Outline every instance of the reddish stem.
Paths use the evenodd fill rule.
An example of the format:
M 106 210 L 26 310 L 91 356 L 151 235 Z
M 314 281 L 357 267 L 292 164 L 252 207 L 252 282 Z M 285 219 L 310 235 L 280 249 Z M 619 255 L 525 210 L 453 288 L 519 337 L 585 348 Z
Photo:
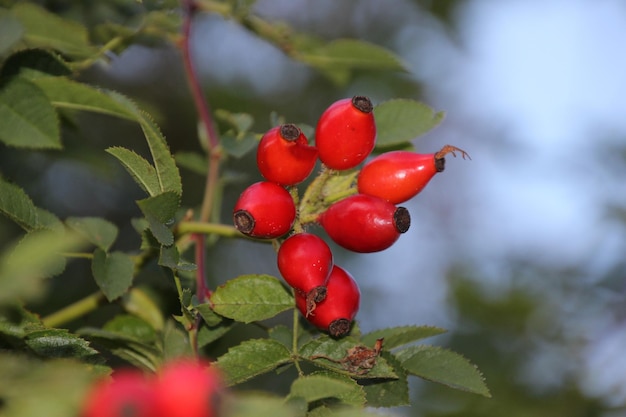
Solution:
M 183 62 L 189 85 L 195 104 L 200 119 L 203 123 L 208 137 L 208 147 L 209 151 L 217 147 L 219 143 L 218 136 L 212 119 L 210 106 L 206 100 L 193 63 L 190 44 L 192 21 L 197 9 L 197 5 L 194 0 L 182 0 L 182 4 L 184 13 L 184 18 L 182 26 L 182 40 L 180 45 L 183 57 Z
M 434 154 L 435 159 L 440 159 L 444 158 L 447 154 L 451 153 L 455 158 L 456 156 L 456 152 L 462 153 L 461 154 L 462 158 L 466 160 L 466 157 L 471 160 L 471 158 L 468 153 L 461 149 L 455 146 L 449 145 L 444 145 L 441 150 Z
M 182 38 L 180 45 L 185 73 L 186 73 L 189 86 L 199 118 L 202 122 L 207 136 L 208 161 L 209 168 L 206 180 L 204 196 L 199 221 L 204 222 L 209 220 L 219 174 L 219 163 L 221 159 L 219 148 L 219 138 L 214 123 L 211 110 L 208 102 L 205 97 L 193 63 L 190 41 L 191 37 L 193 19 L 197 10 L 196 0 L 181 0 L 183 11 Z M 196 288 L 198 300 L 202 302 L 206 301 L 211 293 L 206 282 L 205 273 L 205 235 L 195 233 L 192 237 L 195 243 L 195 258 L 197 267 L 196 274 Z
M 207 285 L 205 277 L 205 235 L 201 234 L 193 234 L 192 237 L 195 242 L 195 258 L 197 267 L 196 272 L 196 285 L 197 297 L 200 303 L 207 301 L 211 294 L 211 292 Z

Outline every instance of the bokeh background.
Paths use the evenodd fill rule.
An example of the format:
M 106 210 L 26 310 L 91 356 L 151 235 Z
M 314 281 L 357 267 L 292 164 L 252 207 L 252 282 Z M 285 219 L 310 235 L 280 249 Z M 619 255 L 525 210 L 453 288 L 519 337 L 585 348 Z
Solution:
M 431 153 L 450 143 L 468 151 L 473 160 L 448 157 L 447 166 L 418 197 L 405 204 L 412 213 L 412 227 L 389 251 L 356 256 L 336 248 L 337 261 L 351 271 L 361 285 L 364 300 L 358 318 L 363 331 L 404 324 L 427 324 L 447 328 L 449 333 L 427 341 L 459 351 L 482 369 L 494 398 L 486 399 L 416 380 L 412 385 L 413 406 L 392 410 L 401 416 L 626 416 L 626 99 L 626 3 L 622 0 L 512 0 L 499 2 L 484 0 L 381 1 L 377 0 L 257 0 L 253 9 L 265 18 L 326 39 L 347 37 L 367 40 L 392 50 L 406 63 L 407 73 L 357 72 L 346 86 L 338 87 L 321 74 L 286 57 L 280 50 L 233 22 L 209 14 L 198 19 L 193 36 L 193 51 L 212 108 L 249 113 L 256 117 L 255 130 L 268 128 L 272 111 L 292 122 L 313 125 L 326 106 L 336 99 L 356 94 L 368 95 L 375 103 L 398 97 L 417 99 L 447 114 L 440 127 L 414 141 L 417 151 Z M 26 189 L 37 203 L 60 216 L 99 215 L 118 223 L 127 239 L 120 239 L 121 250 L 135 248 L 139 242 L 127 219 L 139 214 L 133 201 L 143 196 L 124 171 L 101 150 L 114 144 L 139 149 L 145 146 L 139 131 L 127 124 L 87 115 L 76 121 L 76 130 L 66 132 L 65 145 L 77 153 L 61 159 L 3 148 L 0 157 L 3 172 Z M 156 116 L 174 151 L 199 150 L 194 112 L 176 49 L 160 47 L 134 47 L 85 73 L 85 78 L 132 96 Z M 210 253 L 209 279 L 216 285 L 239 274 L 262 272 L 277 274 L 271 246 L 242 241 L 215 244 Z M 51 281 L 51 297 L 37 307 L 45 313 L 96 289 L 84 279 L 87 266 L 77 265 L 63 281 Z M 229 205 L 246 185 L 258 177 L 252 157 L 228 162 L 222 220 L 229 222 Z M 184 171 L 186 205 L 198 205 L 204 184 L 202 177 Z M 94 2 L 94 13 L 108 13 L 129 2 Z M 19 231 L 2 219 L 2 246 Z M 90 143 L 84 143 L 83 131 L 89 130 Z

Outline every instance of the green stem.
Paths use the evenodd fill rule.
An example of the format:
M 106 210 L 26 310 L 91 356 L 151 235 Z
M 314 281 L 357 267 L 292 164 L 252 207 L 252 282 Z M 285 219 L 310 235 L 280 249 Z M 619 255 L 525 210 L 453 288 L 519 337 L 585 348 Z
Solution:
M 216 13 L 226 18 L 231 18 L 233 13 L 232 7 L 228 4 L 221 2 L 214 1 L 208 0 L 198 0 L 197 5 L 199 9 L 205 12 L 209 12 Z
M 298 309 L 294 307 L 293 311 L 293 323 L 292 334 L 293 332 L 292 341 L 292 355 L 294 362 L 294 364 L 298 372 L 299 376 L 303 376 L 304 374 L 300 366 L 299 362 L 298 343 L 299 321 L 299 313 Z M 294 295 L 295 298 L 295 292 Z
M 299 207 L 299 221 L 302 226 L 316 221 L 322 204 L 322 191 L 325 184 L 332 175 L 334 171 L 322 165 L 322 169 L 316 178 L 309 184 L 300 200 Z
M 199 351 L 198 349 L 197 330 L 200 324 L 200 318 L 198 315 L 194 320 L 190 327 L 184 329 L 188 332 L 189 338 L 189 342 L 192 350 L 197 358 Z M 182 286 L 180 280 L 178 276 L 174 275 L 174 281 L 181 304 L 181 310 L 187 307 L 182 306 L 182 297 L 183 291 Z
M 200 212 L 199 220 L 205 222 L 209 221 L 214 204 L 216 194 L 218 189 L 219 171 L 222 158 L 221 149 L 218 147 L 209 148 L 207 178 L 206 178 L 204 195 Z
M 93 259 L 93 253 L 73 252 L 65 252 L 61 254 L 62 256 L 67 258 L 84 259 Z
M 72 321 L 96 309 L 105 301 L 105 297 L 102 292 L 98 291 L 55 312 L 47 316 L 42 319 L 43 324 L 48 327 L 57 327 L 61 325 Z
M 194 323 L 193 328 L 189 330 L 189 334 L 191 347 L 195 357 L 200 357 L 198 342 L 198 331 L 201 325 L 202 318 L 198 315 L 195 319 Z
M 125 41 L 124 37 L 120 36 L 113 38 L 103 45 L 97 53 L 91 57 L 81 61 L 69 64 L 70 68 L 76 71 L 81 71 L 85 69 L 90 67 L 100 59 L 112 50 L 116 48 L 121 45 Z
M 197 297 L 200 303 L 204 303 L 210 296 L 211 292 L 207 285 L 204 275 L 205 271 L 205 240 L 206 236 L 202 234 L 193 234 L 192 236 L 195 241 L 195 258 L 197 263 L 196 276 L 196 289 Z
M 181 221 L 177 226 L 177 233 L 180 235 L 191 234 L 213 234 L 229 238 L 251 239 L 241 233 L 233 226 L 223 224 L 194 221 Z M 268 240 L 252 239 L 256 241 L 264 241 L 267 243 Z
M 358 193 L 358 190 L 356 186 L 352 186 L 354 187 L 351 187 L 341 191 L 324 197 L 324 201 L 325 205 L 330 205 L 335 202 L 343 199 L 350 196 Z
M 182 28 L 182 35 L 181 50 L 184 68 L 197 113 L 207 138 L 207 160 L 208 168 L 203 198 L 199 218 L 200 222 L 206 223 L 210 219 L 217 193 L 222 155 L 219 135 L 212 114 L 211 108 L 205 95 L 194 65 L 191 46 L 192 23 L 200 4 L 195 0 L 181 0 L 184 13 Z M 201 301 L 205 300 L 209 291 L 204 267 L 205 263 L 205 238 L 201 232 L 195 240 L 196 248 L 195 254 L 198 267 L 196 272 L 198 297 Z M 197 353 L 197 343 L 194 342 L 195 349 Z

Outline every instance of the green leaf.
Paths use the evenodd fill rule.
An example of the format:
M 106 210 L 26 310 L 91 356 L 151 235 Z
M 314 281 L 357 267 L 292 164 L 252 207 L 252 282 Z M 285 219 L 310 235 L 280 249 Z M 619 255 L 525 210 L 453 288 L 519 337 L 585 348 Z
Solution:
M 31 231 L 39 229 L 46 229 L 61 233 L 65 232 L 65 227 L 58 217 L 44 209 L 36 207 L 28 195 L 17 185 L 7 182 L 0 178 L 0 212 L 5 215 L 27 231 Z
M 25 345 L 34 353 L 39 357 L 52 358 L 75 358 L 90 363 L 103 363 L 103 359 L 96 350 L 91 347 L 87 341 L 71 333 L 64 329 L 44 329 L 31 332 L 24 339 Z
M 32 299 L 41 295 L 44 289 L 42 279 L 58 274 L 65 268 L 65 260 L 61 254 L 63 252 L 80 250 L 86 244 L 79 237 L 71 233 L 58 233 L 46 230 L 38 230 L 27 234 L 15 245 L 0 255 L 0 305 L 20 299 Z
M 277 341 L 282 343 L 286 347 L 290 349 L 292 346 L 292 342 L 293 334 L 292 329 L 284 325 L 278 325 L 273 327 L 268 330 L 268 334 L 270 338 Z
M 33 80 L 36 85 L 40 87 L 55 107 L 76 110 L 87 111 L 114 116 L 130 120 L 137 120 L 136 114 L 114 99 L 107 90 L 101 90 L 83 83 L 77 82 L 64 77 L 40 77 Z
M 170 153 L 169 149 L 164 137 L 154 122 L 145 114 L 141 112 L 139 121 L 149 146 L 153 159 L 161 190 L 165 192 L 172 192 L 182 196 L 182 184 L 180 174 L 176 165 L 174 157 Z
M 116 157 L 139 186 L 147 193 L 151 196 L 155 196 L 159 194 L 161 190 L 155 168 L 145 159 L 131 150 L 121 147 L 111 147 L 105 150 L 106 152 Z
M 97 328 L 83 328 L 78 331 L 78 333 L 94 343 L 101 349 L 100 346 L 117 356 L 142 369 L 154 372 L 161 362 L 161 352 L 153 344 L 143 342 L 132 336 L 120 333 Z
M 66 219 L 66 224 L 84 238 L 104 251 L 108 250 L 117 238 L 118 228 L 112 223 L 104 219 L 96 217 L 70 217 Z
M 192 351 L 188 338 L 188 334 L 180 328 L 173 319 L 170 319 L 165 322 L 163 333 L 163 361 L 166 362 L 182 356 L 190 356 L 194 354 Z
M 487 397 L 491 396 L 488 388 L 480 371 L 470 362 L 458 353 L 438 347 L 423 345 L 418 346 L 412 346 L 397 352 L 396 356 L 403 366 L 409 373 L 430 381 L 435 382 L 457 389 L 479 394 Z
M 389 70 L 406 71 L 405 65 L 402 62 L 394 53 L 382 47 L 365 41 L 353 39 L 338 39 L 327 43 L 314 44 L 309 48 L 302 49 L 297 56 L 298 59 L 315 67 L 328 68 L 371 69 L 378 70 Z
M 28 333 L 41 330 L 46 329 L 39 317 L 24 308 L 22 304 L 13 300 L 13 302 L 2 306 L 0 318 L 0 339 L 5 345 L 15 349 L 24 349 L 23 340 Z
M 298 51 L 296 58 L 320 70 L 338 84 L 343 84 L 348 81 L 350 70 L 360 69 L 371 70 L 406 71 L 406 68 L 400 58 L 387 49 L 365 41 L 353 39 L 338 39 L 327 43 L 314 43 Z
M 382 417 L 387 416 L 386 414 L 382 414 L 382 416 L 378 410 L 374 411 L 366 411 L 361 407 L 347 407 L 335 408 L 324 406 L 320 406 L 307 413 L 307 417 Z
M 53 75 L 58 76 L 70 76 L 72 72 L 61 58 L 57 55 L 49 51 L 41 49 L 25 49 L 12 54 L 5 62 L 0 71 L 0 77 L 5 78 L 9 78 L 19 74 L 29 80 L 34 80 L 40 77 Z
M 166 246 L 160 246 L 160 251 L 158 263 L 160 265 L 174 270 L 181 271 L 194 271 L 198 268 L 195 264 L 183 261 L 181 261 L 177 246 L 176 245 Z
M 147 344 L 155 343 L 156 337 L 156 331 L 149 323 L 136 316 L 128 314 L 119 314 L 107 322 L 102 328 L 106 331 L 119 334 Z
M 133 259 L 127 254 L 120 252 L 107 253 L 101 249 L 95 249 L 92 262 L 92 270 L 96 283 L 109 301 L 113 301 L 123 295 L 130 287 L 133 279 L 134 265 Z
M 368 370 L 362 369 L 357 372 L 351 371 L 339 361 L 346 357 L 350 349 L 362 344 L 351 337 L 346 337 L 339 339 L 334 339 L 328 336 L 324 335 L 308 342 L 300 348 L 299 353 L 301 357 L 319 367 L 323 368 L 359 379 L 366 378 L 390 378 L 395 379 L 397 376 L 383 358 L 379 356 L 376 360 L 375 366 Z
M 270 339 L 251 339 L 229 349 L 228 352 L 218 358 L 216 364 L 224 373 L 227 385 L 234 385 L 245 381 L 259 375 L 263 374 L 291 361 L 290 351 L 281 343 Z
M 211 297 L 211 302 L 216 313 L 235 320 L 246 323 L 263 320 L 273 317 L 279 313 L 294 307 L 294 299 L 277 278 L 267 275 L 244 275 L 230 280 L 215 290 Z
M 33 83 L 20 78 L 15 78 L 0 88 L 0 141 L 10 146 L 35 149 L 61 149 L 61 144 L 59 122 L 55 111 L 48 98 L 42 90 Z
M 172 232 L 168 225 L 173 222 L 177 210 L 180 204 L 180 195 L 173 192 L 166 192 L 136 202 L 148 221 L 150 226 L 150 230 L 154 236 L 162 245 L 169 246 L 174 243 L 174 237 Z
M 97 378 L 105 376 L 110 370 L 103 366 L 86 366 L 82 363 L 65 359 L 55 359 L 41 360 L 4 351 L 0 356 L 0 396 L 3 400 L 2 409 L 2 415 L 6 417 L 29 417 L 33 416 L 64 417 L 76 415 L 83 403 L 88 391 Z
M 214 114 L 217 120 L 229 126 L 221 136 L 220 144 L 228 154 L 236 158 L 241 158 L 254 148 L 255 148 L 261 136 L 249 131 L 255 121 L 250 114 L 244 113 L 233 113 L 219 108 Z
M 153 196 L 165 191 L 169 191 L 182 195 L 182 185 L 180 175 L 174 159 L 170 152 L 164 137 L 154 122 L 131 101 L 125 97 L 115 92 L 99 89 L 61 77 L 38 77 L 34 81 L 44 94 L 57 107 L 102 113 L 136 121 L 140 124 L 149 147 L 154 162 L 154 166 L 138 155 L 131 151 L 121 148 L 110 148 L 108 152 L 117 157 L 141 187 Z
M 365 406 L 365 394 L 362 388 L 351 378 L 338 375 L 332 375 L 325 373 L 317 373 L 311 375 L 298 377 L 292 384 L 290 391 L 290 397 L 302 397 L 309 403 L 321 400 L 327 398 L 335 398 L 348 405 L 361 406 Z
M 194 308 L 201 316 L 206 324 L 209 326 L 216 326 L 220 324 L 224 319 L 223 317 L 215 313 L 210 303 L 205 303 L 203 304 L 195 305 Z
M 28 195 L 18 186 L 7 182 L 0 178 L 0 211 L 2 213 L 27 231 L 37 229 L 39 225 L 37 209 Z
M 168 269 L 163 269 L 164 273 L 175 282 L 181 308 L 182 316 L 174 316 L 175 320 L 182 324 L 184 328 L 188 328 L 194 324 L 196 319 L 195 311 L 192 308 L 192 298 L 190 289 L 187 288 L 183 289 L 179 277 L 176 275 L 174 270 Z
M 137 28 L 133 28 L 117 23 L 107 21 L 91 26 L 90 29 L 90 36 L 94 44 L 107 44 L 111 41 L 111 52 L 119 55 L 137 40 L 134 36 L 137 32 Z
M 12 14 L 19 20 L 25 29 L 23 38 L 29 47 L 39 47 L 49 49 L 54 49 L 69 55 L 77 57 L 87 57 L 94 53 L 95 49 L 90 46 L 88 39 L 88 33 L 86 27 L 73 21 L 61 18 L 58 14 L 51 13 L 42 8 L 31 3 L 19 2 L 11 9 Z
M 170 246 L 161 246 L 160 251 L 158 263 L 159 266 L 163 266 L 171 269 L 176 270 L 179 264 L 180 259 L 180 255 L 176 246 L 172 245 Z
M 374 109 L 374 115 L 376 122 L 377 130 L 376 147 L 380 149 L 399 146 L 416 138 L 435 128 L 443 119 L 445 113 L 435 111 L 423 103 L 407 99 L 395 99 L 379 103 Z
M 164 323 L 163 313 L 157 304 L 143 288 L 132 288 L 130 291 L 123 295 L 122 304 L 125 310 L 139 317 L 152 326 L 155 330 L 160 331 L 163 329 Z
M 362 379 L 358 381 L 363 387 L 364 392 L 366 393 L 367 405 L 371 407 L 393 407 L 410 405 L 408 381 L 408 376 L 406 372 L 402 367 L 400 362 L 390 353 L 384 351 L 380 354 L 392 368 L 398 379 Z
M 362 337 L 362 342 L 367 345 L 372 346 L 377 339 L 384 338 L 383 347 L 388 350 L 403 345 L 426 338 L 431 337 L 445 333 L 447 331 L 441 328 L 430 326 L 399 326 L 397 327 L 387 328 L 374 331 L 367 334 Z
M 38 222 L 38 228 L 45 229 L 59 233 L 63 233 L 65 230 L 65 226 L 61 220 L 56 216 L 52 213 L 44 209 L 37 207 L 36 210 Z
M 198 347 L 202 348 L 211 343 L 219 339 L 227 333 L 233 328 L 235 322 L 231 320 L 225 320 L 217 325 L 213 326 L 209 326 L 204 323 L 199 327 L 197 336 L 198 342 Z
M 275 396 L 271 395 L 267 392 L 253 392 L 237 391 L 226 397 L 225 400 L 224 409 L 229 411 L 223 415 L 234 417 L 304 417 L 304 414 L 297 413 L 292 404 L 286 403 L 282 397 Z
M 228 154 L 238 159 L 243 157 L 255 148 L 259 141 L 257 135 L 250 132 L 247 132 L 241 136 L 237 136 L 227 133 L 222 135 L 220 143 L 221 145 Z
M 144 20 L 140 29 L 142 36 L 153 37 L 158 41 L 163 42 L 164 38 L 173 41 L 177 40 L 182 22 L 182 16 L 177 13 L 173 13 L 170 11 L 178 5 L 175 1 L 170 1 L 168 2 L 161 3 L 161 10 L 153 10 L 145 14 Z
M 16 18 L 6 13 L 0 13 L 0 55 L 4 54 L 14 46 L 21 38 L 24 32 L 24 28 Z
M 188 317 L 181 318 L 181 323 L 188 322 L 195 319 L 197 313 L 203 318 L 203 322 L 198 331 L 197 340 L 198 338 L 198 347 L 203 347 L 217 340 L 230 331 L 235 323 L 233 320 L 226 319 L 213 311 L 210 303 L 197 304 L 196 296 L 188 297 L 189 291 L 185 290 L 180 298 L 183 314 Z
M 157 176 L 160 190 L 164 192 L 172 192 L 178 195 L 182 195 L 182 184 L 180 174 L 164 137 L 159 129 L 151 118 L 137 107 L 132 101 L 122 95 L 110 91 L 109 94 L 112 98 L 131 112 L 135 116 L 141 127 L 149 147 L 153 159 L 155 171 Z
M 0 318 L 0 339 L 6 349 L 9 345 L 16 350 L 26 352 L 31 355 L 44 358 L 63 358 L 74 359 L 91 364 L 103 364 L 104 360 L 97 351 L 90 347 L 88 342 L 64 329 L 56 329 L 46 328 L 39 318 L 18 304 L 3 306 Z
M 222 109 L 217 109 L 215 112 L 215 116 L 217 120 L 226 124 L 234 130 L 238 134 L 240 134 L 249 131 L 252 126 L 254 122 L 254 118 L 250 114 L 246 113 L 235 113 Z
M 187 169 L 197 174 L 202 176 L 206 175 L 207 171 L 207 157 L 199 153 L 195 152 L 180 151 L 175 154 L 175 159 L 178 165 L 182 168 Z

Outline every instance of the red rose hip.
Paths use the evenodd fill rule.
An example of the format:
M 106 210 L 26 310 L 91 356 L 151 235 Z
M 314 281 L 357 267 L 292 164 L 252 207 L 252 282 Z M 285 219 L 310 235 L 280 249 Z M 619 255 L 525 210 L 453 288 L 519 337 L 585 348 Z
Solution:
M 86 397 L 81 417 L 152 417 L 158 414 L 154 405 L 155 399 L 152 384 L 138 371 L 123 370 L 115 372 L 111 380 L 102 380 L 96 383 Z
M 366 96 L 354 96 L 352 99 L 348 98 L 337 101 L 329 106 L 320 117 L 316 127 L 315 140 L 320 159 L 327 167 L 338 170 L 344 170 L 353 168 L 365 160 L 375 146 L 376 128 L 373 113 L 373 107 L 371 101 Z
M 356 282 L 352 276 L 344 269 L 334 264 L 327 285 L 327 295 L 325 299 L 317 304 L 315 311 L 307 315 L 307 304 L 306 299 L 303 295 L 296 294 L 296 306 L 309 322 L 320 329 L 329 332 L 332 337 L 339 337 L 349 333 L 352 322 L 358 311 L 360 302 L 360 291 Z
M 439 152 L 432 154 L 422 154 L 406 151 L 393 151 L 382 154 L 365 163 L 358 176 L 357 185 L 359 193 L 380 197 L 394 204 L 405 202 L 418 194 L 426 186 L 436 173 L 444 171 L 445 165 L 445 155 L 451 153 L 456 156 L 455 151 L 460 152 L 464 159 L 469 156 L 465 151 L 450 145 L 446 145 Z
M 258 145 L 256 159 L 259 170 L 266 180 L 285 186 L 294 185 L 301 182 L 309 176 L 316 164 L 318 152 L 316 148 L 308 145 L 308 140 L 299 128 L 291 123 L 269 129 L 265 134 Z
M 403 207 L 397 207 L 393 204 L 378 197 L 361 194 L 355 194 L 333 204 L 319 216 L 318 220 L 332 240 L 341 246 L 355 252 L 365 253 L 381 251 L 388 248 L 398 239 L 400 235 L 408 230 L 410 225 L 410 216 L 408 210 Z
M 246 235 L 259 238 L 275 238 L 288 233 L 295 220 L 296 210 L 293 200 L 289 192 L 279 185 L 271 182 L 263 181 L 252 184 L 242 192 L 233 210 L 233 222 L 238 231 Z
M 309 314 L 315 309 L 317 303 L 322 301 L 326 296 L 327 291 L 326 287 L 333 265 L 333 256 L 330 248 L 322 238 L 310 233 L 299 233 L 287 238 L 280 247 L 277 254 L 277 262 L 280 273 L 288 284 L 307 299 L 307 310 Z
M 188 358 L 190 359 L 179 359 L 166 364 L 161 370 L 155 388 L 155 401 L 159 415 L 170 417 L 212 417 L 219 414 L 220 397 L 223 387 L 221 375 L 209 363 Z

